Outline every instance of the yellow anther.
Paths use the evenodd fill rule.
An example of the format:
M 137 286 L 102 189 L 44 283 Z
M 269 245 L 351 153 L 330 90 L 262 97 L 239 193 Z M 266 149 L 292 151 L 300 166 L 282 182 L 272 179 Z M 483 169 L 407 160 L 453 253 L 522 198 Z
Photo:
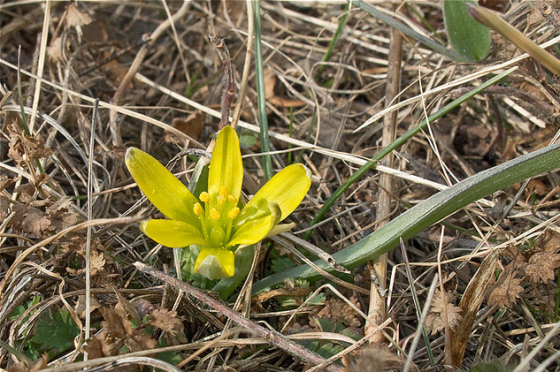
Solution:
M 228 196 L 228 191 L 227 186 L 223 185 L 219 187 L 219 193 L 224 199 L 225 200 Z
M 205 191 L 201 193 L 199 198 L 202 202 L 206 203 L 210 201 L 210 196 L 208 192 Z
M 240 211 L 241 210 L 237 207 L 233 207 L 228 213 L 228 217 L 231 219 L 235 219 L 239 213 Z
M 198 216 L 201 216 L 204 211 L 200 203 L 196 203 L 193 208 L 194 213 Z
M 226 199 L 221 195 L 218 195 L 217 198 L 218 205 L 223 205 Z
M 212 218 L 214 220 L 219 220 L 221 216 L 220 212 L 214 208 L 213 207 L 210 211 L 210 218 Z
M 232 195 L 228 195 L 228 200 L 232 203 L 238 204 L 237 203 L 237 202 L 236 198 Z

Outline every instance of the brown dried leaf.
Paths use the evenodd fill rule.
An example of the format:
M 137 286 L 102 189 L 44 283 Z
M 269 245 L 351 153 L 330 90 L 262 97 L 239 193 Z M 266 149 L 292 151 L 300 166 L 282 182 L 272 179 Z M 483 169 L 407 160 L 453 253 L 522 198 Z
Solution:
M 44 212 L 36 208 L 24 205 L 15 205 L 14 208 L 15 213 L 13 218 L 10 222 L 10 226 L 17 232 L 22 232 L 34 235 L 38 237 L 43 237 L 50 234 L 52 227 L 52 223 L 48 216 L 46 216 Z
M 525 268 L 525 271 L 529 278 L 533 283 L 540 283 L 538 282 L 548 283 L 548 281 L 555 279 L 554 270 L 560 266 L 560 254 L 556 254 L 552 252 L 540 252 L 532 255 L 529 260 Z
M 186 119 L 176 118 L 172 120 L 172 126 L 196 140 L 199 138 L 202 131 L 204 122 L 206 115 L 200 111 L 196 111 L 190 115 Z M 165 137 L 165 141 L 168 143 L 173 141 L 173 135 L 168 133 Z
M 265 69 L 264 73 L 265 89 L 265 96 L 267 101 L 273 105 L 279 107 L 299 107 L 304 106 L 307 104 L 299 99 L 293 100 L 289 99 L 285 99 L 276 95 L 274 89 L 276 82 L 276 77 L 273 71 L 269 69 Z
M 560 247 L 560 234 L 552 230 L 545 230 L 545 232 L 541 235 L 540 240 L 540 245 L 543 251 L 551 252 L 553 253 L 557 252 Z
M 148 318 L 147 323 L 152 325 L 174 336 L 184 332 L 184 327 L 182 318 L 178 316 L 176 311 L 172 311 L 165 309 L 155 309 Z
M 344 372 L 380 372 L 388 370 L 400 370 L 404 367 L 406 360 L 396 355 L 384 347 L 379 348 L 375 347 L 366 348 L 358 352 L 354 361 L 351 361 L 347 355 L 343 356 Z M 420 371 L 413 363 L 410 370 L 413 371 Z
M 66 14 L 66 27 L 70 28 L 71 27 L 80 27 L 88 24 L 92 22 L 92 18 L 86 13 L 82 11 L 77 7 L 76 3 L 72 3 L 67 7 Z
M 54 39 L 52 39 L 50 44 L 47 48 L 47 56 L 50 61 L 54 63 L 65 61 L 62 52 L 62 37 L 58 37 Z
M 343 301 L 339 299 L 332 299 L 327 301 L 322 309 L 316 314 L 315 318 L 325 318 L 333 320 L 335 322 L 341 322 L 347 326 L 352 327 L 360 327 L 361 324 L 360 320 L 356 317 L 356 312 L 350 305 Z M 360 309 L 360 305 L 358 301 L 355 297 L 351 297 L 350 300 L 358 309 Z M 311 322 L 312 327 L 319 327 L 315 322 Z
M 100 323 L 104 329 L 104 333 L 109 337 L 115 339 L 123 339 L 129 334 L 133 332 L 134 330 L 127 319 L 123 319 L 120 315 L 114 308 L 103 307 L 99 309 L 105 320 Z
M 35 361 L 31 361 L 24 357 L 24 359 L 20 361 L 16 364 L 8 367 L 8 372 L 35 372 L 47 368 L 48 360 L 48 353 L 45 353 Z
M 490 293 L 489 297 L 487 301 L 488 305 L 492 306 L 496 304 L 502 307 L 509 307 L 515 304 L 520 294 L 525 290 L 520 285 L 522 281 L 520 278 L 513 278 L 513 275 L 509 275 L 504 281 L 499 281 L 498 283 Z
M 78 300 L 75 306 L 75 310 L 79 317 L 83 319 L 85 318 L 86 314 L 86 312 L 85 295 L 78 295 Z M 101 305 L 98 301 L 97 298 L 92 296 L 90 300 L 90 313 L 101 307 Z
M 447 313 L 447 322 L 450 329 L 454 331 L 456 330 L 462 319 L 461 308 L 453 304 L 454 297 L 451 292 L 446 292 L 443 297 L 439 288 L 436 292 L 436 296 L 432 301 L 430 312 L 426 318 L 426 327 L 429 332 L 431 329 L 431 336 L 445 329 L 446 324 L 445 321 L 445 313 Z

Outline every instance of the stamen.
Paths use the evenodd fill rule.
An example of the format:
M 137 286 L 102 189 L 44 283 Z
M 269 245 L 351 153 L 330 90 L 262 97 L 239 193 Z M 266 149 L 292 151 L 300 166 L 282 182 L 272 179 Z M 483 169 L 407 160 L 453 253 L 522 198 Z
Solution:
M 217 198 L 218 205 L 223 205 L 226 199 L 221 195 L 218 195 Z
M 228 195 L 228 200 L 232 203 L 238 204 L 237 203 L 237 201 L 233 195 Z
M 228 191 L 227 186 L 223 185 L 219 187 L 219 193 L 224 199 L 228 198 Z
M 205 191 L 201 193 L 199 197 L 202 202 L 207 203 L 210 201 L 210 194 L 207 192 Z
M 221 215 L 219 211 L 214 208 L 213 207 L 210 211 L 210 218 L 211 218 L 216 221 L 220 219 Z
M 238 207 L 233 207 L 228 213 L 228 217 L 233 220 L 234 219 L 236 218 L 240 211 Z
M 204 210 L 201 205 L 200 203 L 196 203 L 193 208 L 194 213 L 198 216 L 201 216 L 203 214 Z

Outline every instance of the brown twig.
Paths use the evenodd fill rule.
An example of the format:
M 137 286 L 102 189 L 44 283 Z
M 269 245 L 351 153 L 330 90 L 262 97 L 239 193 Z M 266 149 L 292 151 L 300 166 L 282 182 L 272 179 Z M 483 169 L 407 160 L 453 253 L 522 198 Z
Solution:
M 386 252 L 373 262 L 373 270 L 375 275 L 379 281 L 379 288 L 374 288 L 378 285 L 372 279 L 372 287 L 370 291 L 370 304 L 368 316 L 373 319 L 374 324 L 378 325 L 383 323 L 387 316 L 386 311 L 386 298 L 383 294 L 387 287 L 387 273 L 388 255 Z M 390 107 L 399 93 L 400 83 L 402 44 L 402 36 L 398 30 L 392 28 L 390 50 L 388 55 L 389 61 L 387 76 L 387 80 L 385 102 L 386 107 Z M 384 173 L 380 174 L 378 200 L 376 214 L 376 218 L 378 223 L 377 228 L 381 227 L 390 221 L 391 208 L 391 201 L 394 181 L 392 175 Z M 382 146 L 385 147 L 390 145 L 396 138 L 397 117 L 398 111 L 396 110 L 389 115 L 385 116 L 382 138 Z M 393 168 L 394 156 L 391 152 L 382 160 L 381 164 Z M 377 333 L 376 336 L 371 338 L 371 343 L 381 343 L 384 339 L 382 333 Z M 367 323 L 365 329 L 367 335 L 372 331 L 372 326 Z
M 141 271 L 157 278 L 177 289 L 182 291 L 214 309 L 239 325 L 254 332 L 271 344 L 297 357 L 303 361 L 316 365 L 326 362 L 327 360 L 303 347 L 288 340 L 279 333 L 265 328 L 244 317 L 240 314 L 232 310 L 221 302 L 209 296 L 199 289 L 155 269 L 140 262 L 133 264 Z M 341 368 L 335 365 L 331 365 L 327 367 L 328 371 L 342 372 Z
M 209 36 L 211 42 L 218 52 L 224 69 L 223 80 L 223 91 L 221 101 L 221 119 L 219 128 L 221 129 L 229 123 L 229 116 L 230 108 L 235 92 L 235 77 L 230 54 L 225 42 L 225 38 L 220 38 L 212 36 Z

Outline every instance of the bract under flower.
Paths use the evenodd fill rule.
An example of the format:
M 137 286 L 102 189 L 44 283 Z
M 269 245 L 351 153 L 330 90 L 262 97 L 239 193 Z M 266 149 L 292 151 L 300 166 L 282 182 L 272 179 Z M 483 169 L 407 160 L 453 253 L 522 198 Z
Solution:
M 277 174 L 240 210 L 238 206 L 240 197 L 243 177 L 243 168 L 238 137 L 233 128 L 226 126 L 219 132 L 210 164 L 208 190 L 195 197 L 177 178 L 155 159 L 146 153 L 136 148 L 129 148 L 126 155 L 126 164 L 135 181 L 148 198 L 168 219 L 154 219 L 141 223 L 140 227 L 143 232 L 158 243 L 168 247 L 184 247 L 195 245 L 202 247 L 194 266 L 194 272 L 211 279 L 218 279 L 233 276 L 235 267 L 233 252 L 241 245 L 249 245 L 258 242 L 273 232 L 285 231 L 287 227 L 277 224 L 284 219 L 301 203 L 311 184 L 310 170 L 300 164 L 294 164 L 285 168 Z

